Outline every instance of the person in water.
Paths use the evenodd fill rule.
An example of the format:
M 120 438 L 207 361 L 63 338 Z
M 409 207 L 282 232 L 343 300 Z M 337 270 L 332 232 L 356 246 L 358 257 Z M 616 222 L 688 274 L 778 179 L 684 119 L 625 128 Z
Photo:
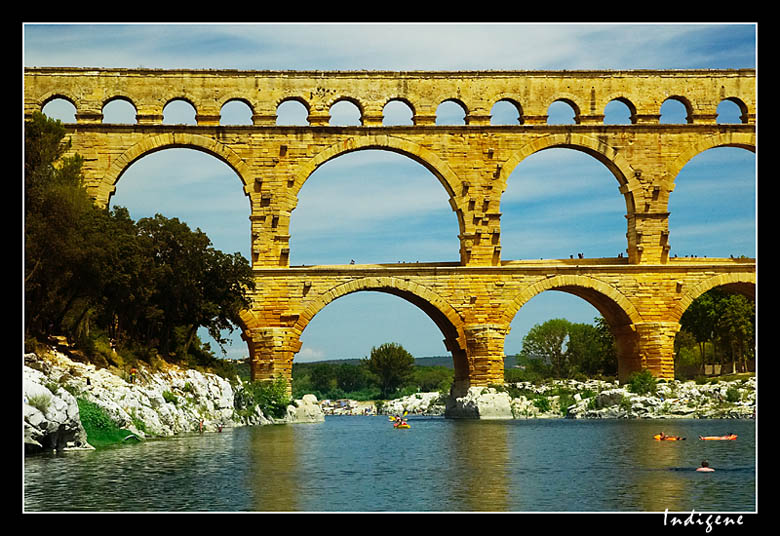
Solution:
M 716 471 L 713 468 L 709 467 L 709 463 L 705 460 L 701 462 L 701 466 L 695 470 L 698 472 L 712 472 Z

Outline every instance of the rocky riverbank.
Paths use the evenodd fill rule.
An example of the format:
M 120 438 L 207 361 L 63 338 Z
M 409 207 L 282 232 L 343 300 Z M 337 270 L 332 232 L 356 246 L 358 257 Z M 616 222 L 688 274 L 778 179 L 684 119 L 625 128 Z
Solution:
M 444 400 L 435 393 L 419 394 L 388 402 L 383 407 L 383 413 L 400 414 L 405 411 L 411 414 L 439 414 L 454 418 L 502 419 L 553 418 L 588 419 L 617 418 L 642 418 L 653 419 L 686 418 L 749 419 L 755 417 L 756 399 L 755 376 L 742 380 L 698 384 L 693 381 L 658 382 L 654 394 L 640 394 L 632 392 L 626 385 L 596 380 L 585 381 L 561 380 L 539 385 L 526 382 L 505 385 L 501 388 L 472 388 L 463 396 Z
M 200 431 L 214 432 L 226 427 L 323 421 L 324 415 L 315 397 L 308 395 L 288 406 L 284 417 L 274 418 L 265 414 L 258 408 L 237 408 L 237 395 L 245 386 L 238 377 L 233 382 L 217 375 L 169 365 L 163 370 L 151 370 L 140 365 L 134 378 L 121 372 L 71 360 L 57 350 L 38 353 L 29 353 L 24 356 L 23 379 L 23 421 L 25 452 L 86 448 L 91 448 L 81 421 L 77 399 L 85 400 L 100 407 L 119 428 L 127 430 L 139 438 L 159 438 Z
M 78 399 L 85 400 L 100 407 L 119 428 L 127 430 L 139 438 L 164 437 L 201 431 L 214 432 L 226 427 L 288 423 L 322 422 L 325 415 L 366 415 L 385 414 L 440 415 L 454 418 L 509 419 L 569 418 L 573 419 L 636 418 L 658 419 L 665 418 L 754 418 L 756 409 L 756 378 L 699 384 L 693 381 L 658 382 L 654 394 L 636 394 L 625 385 L 595 380 L 584 381 L 564 380 L 538 385 L 527 383 L 506 384 L 502 387 L 471 388 L 461 397 L 443 397 L 438 393 L 420 393 L 380 403 L 345 400 L 318 402 L 314 396 L 308 395 L 288 406 L 283 417 L 275 418 L 265 414 L 258 407 L 243 408 L 240 402 L 245 385 L 237 378 L 231 382 L 217 375 L 171 366 L 155 372 L 141 366 L 133 379 L 121 372 L 74 361 L 60 352 L 50 351 L 40 354 L 25 354 L 23 377 L 24 390 L 23 419 L 25 451 L 91 448 L 80 418 Z

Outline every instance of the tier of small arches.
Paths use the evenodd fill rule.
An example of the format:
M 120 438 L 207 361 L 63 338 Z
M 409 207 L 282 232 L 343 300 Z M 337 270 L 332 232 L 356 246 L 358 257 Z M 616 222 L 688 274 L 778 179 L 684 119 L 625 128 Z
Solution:
M 365 124 L 365 111 L 356 100 L 344 98 L 336 101 L 330 106 L 327 126 L 360 126 Z M 307 126 L 311 124 L 311 110 L 304 100 L 296 98 L 284 99 L 277 107 L 274 122 L 278 126 Z M 162 124 L 174 124 L 197 125 L 201 121 L 195 105 L 183 98 L 169 100 L 162 109 Z M 673 96 L 665 100 L 658 111 L 657 122 L 663 124 L 687 124 L 693 122 L 692 105 L 686 98 Z M 102 122 L 108 124 L 137 124 L 137 109 L 130 99 L 122 97 L 108 99 L 102 109 Z M 608 103 L 597 118 L 605 125 L 625 125 L 638 124 L 636 109 L 628 99 L 616 98 Z M 402 99 L 392 99 L 386 103 L 382 110 L 381 126 L 412 126 L 418 124 L 416 113 L 412 105 Z M 227 100 L 220 110 L 219 124 L 225 126 L 250 126 L 256 124 L 256 116 L 248 103 L 240 99 Z M 522 106 L 514 100 L 503 99 L 496 102 L 490 110 L 490 125 L 525 125 Z M 448 99 L 438 105 L 434 125 L 467 125 L 471 120 L 469 111 L 464 104 L 456 99 Z M 557 99 L 547 107 L 546 124 L 578 124 L 582 121 L 580 109 L 571 99 Z M 746 105 L 737 98 L 724 98 L 712 112 L 719 124 L 748 124 L 748 114 Z M 43 112 L 54 102 L 64 123 L 75 122 L 79 111 L 71 99 L 61 96 L 55 96 L 44 103 Z

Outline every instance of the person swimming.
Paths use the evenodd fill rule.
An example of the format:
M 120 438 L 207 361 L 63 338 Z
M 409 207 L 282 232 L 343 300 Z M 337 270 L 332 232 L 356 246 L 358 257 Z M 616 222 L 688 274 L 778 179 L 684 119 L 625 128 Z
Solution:
M 701 466 L 695 470 L 698 472 L 712 472 L 716 471 L 713 468 L 709 467 L 709 463 L 705 460 L 701 462 Z

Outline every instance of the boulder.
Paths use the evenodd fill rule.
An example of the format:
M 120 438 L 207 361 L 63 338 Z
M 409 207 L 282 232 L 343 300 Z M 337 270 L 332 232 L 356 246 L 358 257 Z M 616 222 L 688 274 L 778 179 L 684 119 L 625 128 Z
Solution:
M 60 386 L 50 383 L 41 371 L 24 366 L 24 392 L 23 421 L 25 454 L 47 450 L 92 449 L 87 440 L 86 433 L 80 421 L 77 401 L 71 394 Z
M 498 392 L 495 388 L 479 387 L 470 387 L 464 397 L 449 397 L 446 405 L 445 416 L 452 418 L 472 418 L 489 420 L 513 418 L 511 400 L 507 392 Z
M 285 417 L 278 422 L 286 423 L 315 423 L 324 421 L 324 414 L 315 396 L 311 394 L 306 394 L 301 400 L 296 400 L 294 404 L 288 405 Z

